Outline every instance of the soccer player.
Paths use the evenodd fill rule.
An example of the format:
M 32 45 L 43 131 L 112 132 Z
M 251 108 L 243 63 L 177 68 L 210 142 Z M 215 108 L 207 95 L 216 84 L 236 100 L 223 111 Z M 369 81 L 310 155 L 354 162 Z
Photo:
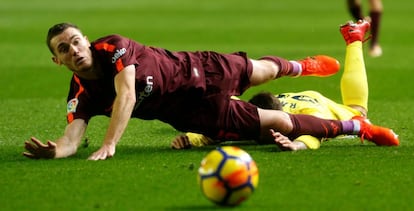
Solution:
M 292 114 L 307 114 L 326 119 L 348 120 L 354 118 L 362 119 L 367 116 L 368 106 L 368 84 L 363 54 L 362 42 L 370 26 L 369 22 L 360 20 L 356 23 L 350 22 L 340 27 L 340 31 L 344 38 L 346 43 L 346 49 L 344 69 L 341 81 L 341 93 L 343 104 L 339 104 L 327 98 L 318 92 L 312 90 L 295 93 L 283 93 L 276 95 L 266 92 L 257 94 L 252 97 L 249 102 L 261 108 L 268 109 L 282 110 Z M 307 135 L 300 136 L 292 141 L 287 137 L 276 131 L 274 134 L 276 144 L 283 150 L 292 150 L 319 149 L 322 139 Z M 192 145 L 198 147 L 218 143 L 218 142 L 199 134 L 187 133 L 185 135 L 177 136 L 172 143 L 172 148 L 177 149 L 190 148 Z M 384 143 L 374 142 L 379 145 L 398 145 L 398 142 Z
M 364 17 L 363 13 L 361 0 L 347 0 L 347 3 L 348 9 L 355 21 L 363 19 L 365 19 L 371 22 L 371 29 L 372 39 L 370 43 L 370 46 L 369 55 L 373 57 L 378 57 L 382 55 L 382 49 L 379 43 L 379 34 L 380 28 L 381 18 L 383 11 L 383 9 L 382 0 L 369 0 L 369 16 L 365 17 Z
M 64 23 L 55 25 L 48 30 L 47 44 L 52 54 L 52 59 L 56 64 L 66 66 L 73 74 L 67 101 L 67 124 L 63 136 L 54 141 L 43 142 L 33 137 L 26 142 L 24 156 L 35 159 L 44 158 L 63 158 L 75 154 L 91 118 L 97 115 L 105 115 L 111 118 L 101 147 L 87 159 L 94 160 L 103 160 L 114 156 L 117 144 L 120 140 L 131 117 L 149 120 L 157 119 L 169 124 L 178 130 L 196 132 L 220 140 L 266 139 L 270 141 L 274 139 L 270 131 L 273 129 L 293 139 L 301 135 L 307 134 L 317 137 L 335 137 L 342 134 L 355 134 L 380 142 L 398 142 L 398 138 L 391 130 L 369 124 L 361 119 L 343 121 L 322 119 L 308 115 L 291 115 L 282 111 L 261 109 L 247 102 L 229 99 L 233 96 L 239 96 L 248 88 L 282 76 L 304 76 L 308 75 L 327 76 L 336 73 L 339 69 L 339 61 L 327 56 L 316 56 L 297 61 L 290 61 L 274 56 L 267 56 L 259 60 L 247 58 L 246 53 L 221 54 L 209 51 L 195 52 L 173 52 L 161 48 L 145 46 L 137 42 L 119 35 L 108 35 L 90 43 L 87 37 L 73 24 Z

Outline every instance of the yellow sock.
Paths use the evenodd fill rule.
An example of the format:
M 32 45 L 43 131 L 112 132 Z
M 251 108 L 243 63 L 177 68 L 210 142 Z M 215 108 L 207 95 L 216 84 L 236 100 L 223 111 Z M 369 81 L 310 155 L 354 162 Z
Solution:
M 341 79 L 341 91 L 343 103 L 345 105 L 357 105 L 368 109 L 368 84 L 365 66 L 362 48 L 362 41 L 356 41 L 346 46 L 346 54 L 345 59 L 344 72 Z

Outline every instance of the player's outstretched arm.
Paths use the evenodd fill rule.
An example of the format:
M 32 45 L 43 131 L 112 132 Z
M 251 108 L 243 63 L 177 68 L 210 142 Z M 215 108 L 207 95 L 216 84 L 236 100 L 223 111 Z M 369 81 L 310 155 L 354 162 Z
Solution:
M 87 125 L 83 119 L 77 119 L 67 125 L 64 135 L 55 141 L 47 141 L 46 144 L 34 137 L 31 137 L 30 141 L 25 141 L 25 147 L 26 151 L 22 154 L 28 158 L 37 159 L 43 159 L 62 158 L 70 156 L 76 153 L 77 149 L 86 130 Z
M 135 69 L 134 65 L 129 65 L 116 75 L 114 81 L 116 94 L 111 115 L 111 119 L 102 145 L 100 149 L 92 154 L 88 159 L 91 160 L 104 160 L 111 157 L 115 154 L 116 145 L 119 141 L 126 128 L 130 118 L 135 105 L 136 100 L 135 87 Z

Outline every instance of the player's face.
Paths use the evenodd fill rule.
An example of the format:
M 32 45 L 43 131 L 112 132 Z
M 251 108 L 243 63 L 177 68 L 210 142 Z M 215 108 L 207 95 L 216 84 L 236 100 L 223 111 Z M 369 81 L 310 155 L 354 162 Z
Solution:
M 59 65 L 63 64 L 72 71 L 81 75 L 91 70 L 92 70 L 92 64 L 93 64 L 91 51 L 89 47 L 90 47 L 90 43 L 87 38 L 77 29 L 72 27 L 66 29 L 60 34 L 52 38 L 50 42 L 54 53 L 53 61 Z

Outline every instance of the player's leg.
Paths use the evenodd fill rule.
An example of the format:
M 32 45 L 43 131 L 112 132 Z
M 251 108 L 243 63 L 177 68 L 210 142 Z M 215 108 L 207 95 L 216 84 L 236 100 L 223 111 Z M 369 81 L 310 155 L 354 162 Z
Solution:
M 256 60 L 247 57 L 246 53 L 240 52 L 229 54 L 221 54 L 214 52 L 203 52 L 196 55 L 199 56 L 203 66 L 202 68 L 205 72 L 206 81 L 210 81 L 211 85 L 220 89 L 222 93 L 226 92 L 230 95 L 239 95 L 251 86 L 258 85 L 283 76 L 328 76 L 334 74 L 339 71 L 340 67 L 339 62 L 335 59 L 331 57 L 322 55 L 315 56 L 296 61 L 289 61 L 283 58 L 275 56 L 266 56 Z M 232 80 L 232 84 L 228 82 Z
M 268 139 L 273 137 L 274 133 L 269 133 L 269 130 L 273 130 L 279 132 L 293 140 L 301 135 L 310 135 L 319 138 L 332 138 L 341 135 L 358 135 L 362 140 L 366 139 L 373 142 L 378 145 L 384 146 L 394 146 L 399 145 L 398 136 L 390 129 L 374 125 L 366 121 L 363 117 L 345 121 L 321 119 L 310 115 L 295 115 L 284 113 L 283 111 L 258 109 L 261 129 L 261 140 L 268 141 Z
M 318 55 L 316 56 L 308 57 L 304 59 L 295 61 L 291 60 L 289 61 L 283 58 L 275 56 L 267 56 L 263 57 L 258 60 L 250 59 L 253 69 L 250 79 L 251 85 L 258 85 L 266 82 L 270 80 L 278 78 L 284 76 L 290 76 L 294 77 L 301 76 L 322 76 L 320 77 L 329 76 L 335 74 L 340 69 L 340 65 L 338 61 L 331 57 L 323 55 Z
M 364 19 L 363 13 L 362 10 L 362 5 L 360 0 L 347 0 L 347 6 L 350 13 L 354 20 L 357 21 L 359 20 Z
M 344 67 L 344 71 L 340 82 L 341 88 L 342 100 L 344 105 L 350 106 L 355 108 L 360 111 L 366 116 L 368 105 L 368 84 L 364 60 L 363 53 L 363 49 L 362 44 L 364 40 L 365 34 L 369 29 L 370 25 L 367 21 L 362 21 L 362 20 L 356 23 L 350 22 L 345 24 L 340 27 L 340 31 L 343 36 L 346 43 L 346 50 Z
M 371 21 L 371 29 L 372 39 L 370 43 L 370 50 L 369 54 L 373 57 L 377 57 L 382 55 L 382 49 L 380 45 L 379 44 L 379 33 L 381 18 L 383 10 L 382 0 L 369 0 L 370 2 L 370 10 L 369 14 Z
M 271 129 L 275 131 L 279 132 L 293 140 L 301 135 L 310 135 L 319 138 L 330 138 L 335 137 L 339 135 L 345 134 L 352 135 L 357 134 L 358 130 L 354 130 L 354 126 L 353 121 L 349 121 L 329 120 L 319 118 L 309 115 L 303 115 L 299 114 L 295 115 L 284 112 L 283 111 L 275 110 L 258 109 L 259 116 L 261 129 L 261 140 L 267 140 L 264 142 L 268 142 L 269 138 L 272 139 L 272 137 L 269 131 Z

